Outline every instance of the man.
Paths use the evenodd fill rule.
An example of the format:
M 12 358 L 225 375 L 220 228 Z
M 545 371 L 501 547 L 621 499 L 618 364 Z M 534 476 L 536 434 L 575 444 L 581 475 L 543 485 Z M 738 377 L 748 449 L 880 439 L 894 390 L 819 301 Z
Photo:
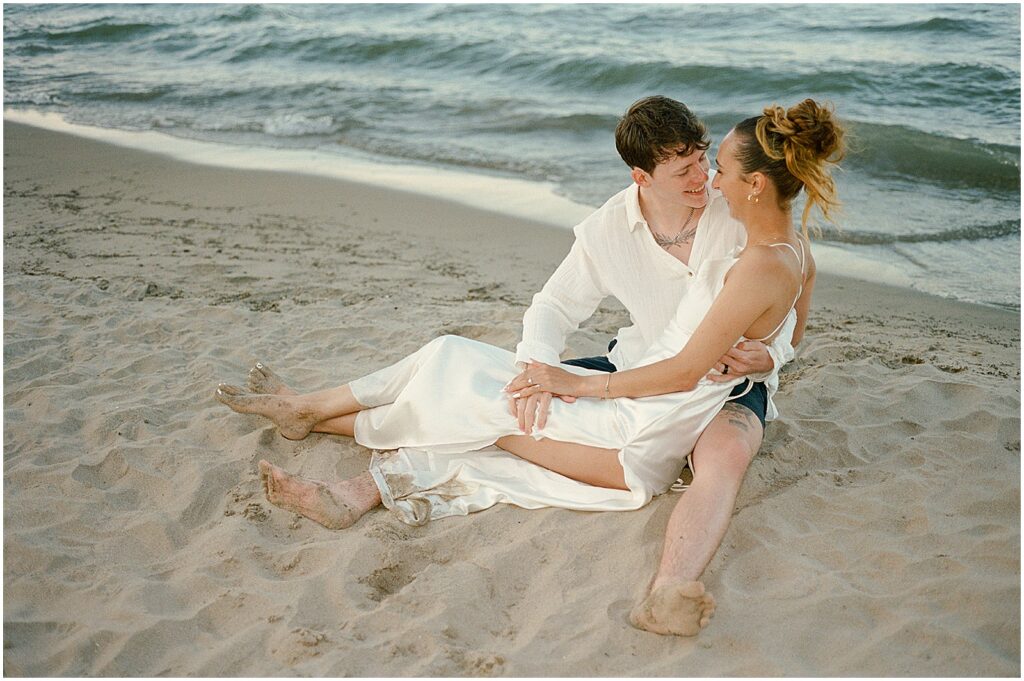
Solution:
M 724 201 L 709 189 L 708 137 L 706 128 L 683 103 L 656 95 L 635 102 L 621 119 L 615 132 L 617 151 L 631 170 L 633 183 L 573 229 L 577 238 L 571 251 L 535 298 L 524 316 L 523 337 L 516 350 L 517 364 L 524 369 L 531 361 L 557 365 L 568 335 L 591 316 L 605 296 L 616 297 L 629 311 L 632 325 L 621 330 L 609 346 L 609 356 L 570 360 L 565 363 L 605 371 L 631 366 L 666 328 L 702 261 L 734 254 L 745 242 L 744 227 L 730 217 Z M 722 357 L 709 379 L 725 380 L 747 375 L 754 385 L 739 384 L 724 408 L 701 435 L 689 460 L 694 480 L 676 506 L 669 521 L 659 567 L 645 599 L 634 608 L 630 618 L 635 626 L 662 634 L 695 635 L 713 611 L 713 600 L 698 580 L 724 537 L 746 469 L 761 443 L 765 419 L 777 416 L 770 397 L 778 387 L 777 369 L 794 356 L 790 343 L 796 323 L 793 314 L 770 347 L 758 342 L 743 342 Z M 552 394 L 543 392 L 509 402 L 525 433 L 544 425 Z M 674 584 L 682 586 L 668 598 L 660 587 Z

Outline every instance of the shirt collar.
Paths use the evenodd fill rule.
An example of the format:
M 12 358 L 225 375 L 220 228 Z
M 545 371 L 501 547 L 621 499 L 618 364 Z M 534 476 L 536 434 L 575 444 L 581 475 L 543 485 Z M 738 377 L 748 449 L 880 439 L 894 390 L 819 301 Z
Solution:
M 646 227 L 647 223 L 641 211 L 639 201 L 639 184 L 633 183 L 627 190 L 625 205 L 627 221 L 630 232 L 634 232 L 639 227 Z

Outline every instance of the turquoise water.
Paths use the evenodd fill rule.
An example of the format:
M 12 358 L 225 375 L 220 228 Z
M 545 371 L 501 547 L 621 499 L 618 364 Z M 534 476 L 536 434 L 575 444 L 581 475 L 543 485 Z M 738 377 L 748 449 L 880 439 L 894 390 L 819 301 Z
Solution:
M 838 226 L 826 227 L 823 241 L 863 264 L 899 269 L 914 288 L 966 300 L 1020 309 L 1020 8 L 1009 5 L 630 5 L 8 5 L 4 7 L 4 107 L 61 113 L 70 122 L 247 146 L 368 154 L 384 160 L 544 182 L 575 202 L 596 206 L 628 182 L 628 171 L 615 154 L 612 133 L 618 117 L 634 99 L 661 93 L 687 102 L 721 139 L 732 124 L 772 102 L 793 103 L 806 96 L 830 100 L 855 133 L 855 147 L 838 182 L 846 206 Z

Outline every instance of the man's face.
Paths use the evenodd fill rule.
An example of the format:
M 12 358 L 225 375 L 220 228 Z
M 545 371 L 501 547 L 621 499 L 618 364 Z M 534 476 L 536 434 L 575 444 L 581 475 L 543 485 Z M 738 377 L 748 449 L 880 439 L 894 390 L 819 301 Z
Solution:
M 708 196 L 706 185 L 708 178 L 709 163 L 706 151 L 697 149 L 685 156 L 675 155 L 657 165 L 651 173 L 643 173 L 648 183 L 646 188 L 659 200 L 669 205 L 674 204 L 684 207 L 700 209 L 707 204 Z

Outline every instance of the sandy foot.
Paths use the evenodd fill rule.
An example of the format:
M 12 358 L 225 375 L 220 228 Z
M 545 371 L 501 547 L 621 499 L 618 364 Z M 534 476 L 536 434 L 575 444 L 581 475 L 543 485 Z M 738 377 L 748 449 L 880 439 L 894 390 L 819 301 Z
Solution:
M 249 372 L 247 386 L 252 392 L 260 394 L 293 396 L 299 394 L 289 387 L 280 376 L 275 373 L 270 367 L 261 362 L 257 362 Z
M 296 440 L 305 438 L 316 424 L 321 420 L 319 416 L 298 406 L 291 396 L 263 395 L 249 392 L 242 388 L 221 383 L 215 393 L 215 398 L 237 412 L 261 415 L 271 420 L 277 425 L 282 436 L 288 439 Z
M 694 581 L 663 585 L 653 590 L 630 614 L 630 621 L 635 627 L 659 634 L 670 634 L 682 636 L 694 636 L 708 624 L 715 610 L 715 601 L 712 595 L 706 592 L 703 583 Z
M 290 474 L 265 460 L 260 460 L 259 467 L 267 498 L 273 504 L 285 510 L 300 514 L 330 529 L 345 529 L 352 525 L 371 508 L 376 505 L 370 495 L 345 480 L 330 484 Z

